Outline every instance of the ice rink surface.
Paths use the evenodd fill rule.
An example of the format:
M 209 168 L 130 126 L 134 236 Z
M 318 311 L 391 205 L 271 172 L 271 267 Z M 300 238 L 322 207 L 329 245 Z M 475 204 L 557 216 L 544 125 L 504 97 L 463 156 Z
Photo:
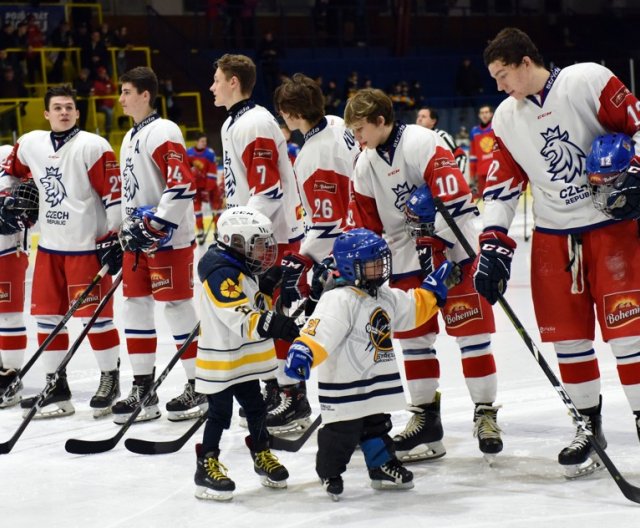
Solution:
M 229 504 L 194 499 L 195 443 L 201 439 L 202 429 L 177 453 L 157 456 L 138 456 L 124 449 L 124 439 L 111 451 L 99 455 L 76 456 L 65 452 L 64 443 L 67 438 L 100 439 L 112 437 L 118 430 L 109 417 L 95 421 L 87 404 L 98 385 L 98 371 L 92 352 L 85 343 L 70 362 L 68 373 L 76 414 L 62 419 L 33 421 L 10 453 L 0 457 L 0 525 L 13 528 L 44 526 L 48 528 L 185 527 L 267 527 L 280 528 L 326 526 L 380 528 L 399 526 L 446 528 L 519 527 L 560 526 L 564 528 L 610 526 L 618 528 L 638 526 L 640 506 L 625 499 L 606 470 L 580 480 L 567 481 L 555 459 L 559 451 L 573 438 L 574 429 L 566 407 L 500 308 L 496 306 L 497 331 L 492 342 L 499 375 L 499 423 L 503 429 L 504 450 L 491 468 L 483 459 L 472 436 L 473 407 L 461 373 L 460 353 L 453 339 L 443 334 L 436 343 L 441 369 L 442 415 L 447 455 L 438 461 L 412 464 L 416 488 L 406 491 L 376 491 L 371 488 L 361 452 L 356 452 L 344 477 L 346 487 L 340 502 L 332 502 L 320 486 L 315 471 L 315 434 L 299 453 L 277 453 L 290 472 L 287 490 L 262 488 L 244 443 L 245 431 L 235 421 L 223 437 L 221 459 L 238 488 Z M 607 452 L 628 481 L 640 486 L 640 448 L 632 416 L 621 388 L 610 349 L 600 341 L 596 343 L 603 384 L 603 424 L 609 445 Z M 529 275 L 530 242 L 524 242 L 522 210 L 509 233 L 519 242 L 506 298 L 556 373 L 557 363 L 551 347 L 540 343 L 530 298 Z M 158 390 L 164 415 L 158 420 L 132 426 L 125 437 L 166 440 L 179 437 L 192 422 L 168 423 L 164 403 L 181 392 L 186 377 L 178 364 Z M 175 351 L 161 309 L 155 310 L 159 336 L 157 372 L 164 368 Z M 0 411 L 0 441 L 8 440 L 21 422 L 21 411 L 17 407 Z M 44 374 L 39 361 L 25 378 L 25 396 L 44 388 Z M 131 369 L 123 346 L 121 375 L 122 393 L 127 395 L 131 385 Z M 319 410 L 314 374 L 308 385 L 314 416 Z M 410 413 L 400 412 L 393 415 L 394 433 L 403 429 Z M 35 349 L 35 326 L 29 317 L 29 356 Z M 124 322 L 118 317 L 121 295 L 116 296 L 116 324 L 121 330 Z M 70 326 L 72 343 L 80 328 L 74 320 Z

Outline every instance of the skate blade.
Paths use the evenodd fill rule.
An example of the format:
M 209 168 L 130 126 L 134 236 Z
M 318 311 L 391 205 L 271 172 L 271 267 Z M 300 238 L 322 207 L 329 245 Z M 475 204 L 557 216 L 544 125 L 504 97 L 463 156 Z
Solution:
M 378 490 L 401 490 L 412 489 L 414 486 L 413 480 L 405 483 L 398 483 L 385 480 L 371 480 L 371 488 Z
M 9 408 L 14 406 L 18 404 L 22 401 L 22 397 L 21 394 L 17 394 L 3 401 L 0 405 L 0 409 Z
M 206 403 L 190 409 L 186 411 L 168 411 L 167 419 L 172 422 L 177 422 L 196 419 L 206 414 L 208 410 L 208 403 Z
M 233 493 L 230 491 L 218 491 L 202 486 L 197 486 L 194 494 L 196 498 L 204 500 L 227 501 L 231 500 L 233 497 Z
M 565 479 L 572 480 L 584 477 L 594 473 L 595 471 L 603 469 L 603 465 L 598 456 L 593 455 L 582 464 L 563 466 L 565 470 Z
M 33 418 L 35 420 L 48 419 L 57 418 L 74 414 L 75 413 L 75 409 L 73 405 L 70 401 L 64 401 L 60 402 L 55 402 L 40 408 Z M 32 409 L 28 408 L 23 410 L 23 418 L 27 418 L 26 417 Z
M 409 462 L 417 462 L 425 460 L 434 460 L 442 457 L 447 453 L 441 441 L 433 442 L 427 444 L 420 444 L 408 451 L 396 450 L 396 455 L 402 463 Z
M 496 456 L 497 454 L 484 453 L 483 456 L 484 461 L 488 464 L 489 467 L 494 467 L 495 462 L 496 460 Z
M 333 502 L 338 502 L 340 501 L 340 497 L 338 494 L 332 493 L 328 493 L 329 496 Z
M 149 421 L 157 419 L 162 415 L 157 405 L 147 407 L 138 415 L 134 421 L 134 423 Z M 113 420 L 115 424 L 121 425 L 127 422 L 128 418 L 131 416 L 131 412 L 126 414 L 113 414 Z
M 286 479 L 281 481 L 275 481 L 271 479 L 266 476 L 261 476 L 261 484 L 266 487 L 277 489 L 282 489 L 287 488 L 287 481 Z
M 301 433 L 308 429 L 311 424 L 311 417 L 306 417 L 300 419 L 294 420 L 285 425 L 272 427 L 267 427 L 269 433 L 277 435 L 285 435 L 292 434 Z
M 239 417 L 239 426 L 246 429 L 248 428 L 248 425 L 246 417 Z
M 101 408 L 92 408 L 93 412 L 93 418 L 95 419 L 99 419 L 109 415 L 112 413 L 112 409 L 109 405 L 109 407 Z

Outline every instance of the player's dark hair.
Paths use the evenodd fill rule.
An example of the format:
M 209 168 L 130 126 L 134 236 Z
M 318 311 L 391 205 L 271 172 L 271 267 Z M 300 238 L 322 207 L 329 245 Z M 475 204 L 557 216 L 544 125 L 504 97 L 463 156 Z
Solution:
M 429 115 L 429 117 L 433 120 L 435 121 L 434 126 L 438 124 L 437 123 L 439 119 L 439 115 L 437 111 L 437 110 L 427 106 L 424 106 L 419 109 L 428 111 Z
M 277 113 L 283 112 L 288 114 L 295 118 L 301 118 L 313 125 L 317 123 L 325 115 L 324 108 L 324 97 L 321 89 L 317 82 L 309 77 L 301 73 L 296 73 L 290 78 L 286 78 L 276 89 L 274 93 L 274 106 Z
M 239 54 L 225 54 L 214 63 L 214 68 L 219 68 L 224 74 L 227 80 L 234 76 L 239 80 L 242 95 L 250 96 L 256 84 L 256 66 L 252 59 L 247 56 Z
M 395 115 L 392 100 L 381 89 L 365 88 L 358 91 L 348 99 L 345 109 L 344 118 L 346 126 L 350 127 L 355 123 L 363 119 L 371 123 L 376 123 L 378 117 L 383 117 L 386 125 L 392 125 L 395 121 Z
M 544 66 L 544 62 L 542 56 L 536 46 L 528 35 L 520 29 L 512 27 L 508 27 L 500 31 L 493 40 L 491 40 L 485 49 L 483 55 L 484 62 L 486 66 L 495 61 L 501 61 L 506 65 L 519 65 L 522 61 L 523 57 L 528 56 L 535 65 Z
M 142 94 L 144 91 L 148 91 L 150 96 L 149 103 L 149 107 L 154 107 L 156 98 L 158 94 L 159 85 L 157 76 L 151 68 L 143 66 L 138 66 L 124 73 L 120 78 L 120 83 L 129 83 L 134 86 L 138 93 Z
M 50 102 L 53 97 L 61 96 L 62 97 L 68 97 L 72 99 L 74 103 L 74 106 L 76 106 L 76 91 L 69 85 L 60 85 L 48 88 L 45 94 L 44 99 L 44 105 L 46 110 L 48 111 Z

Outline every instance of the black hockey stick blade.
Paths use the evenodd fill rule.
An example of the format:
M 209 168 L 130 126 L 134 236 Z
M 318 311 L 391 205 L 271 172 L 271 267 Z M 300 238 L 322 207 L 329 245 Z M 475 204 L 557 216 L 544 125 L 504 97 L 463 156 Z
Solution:
M 202 425 L 207 420 L 207 414 L 199 417 L 183 435 L 176 439 L 168 441 L 151 441 L 133 438 L 129 438 L 125 440 L 125 445 L 126 449 L 134 453 L 145 455 L 167 454 L 176 452 L 180 450 Z
M 311 424 L 297 439 L 287 439 L 276 436 L 271 436 L 270 442 L 270 446 L 272 449 L 290 452 L 298 452 L 306 442 L 320 425 L 322 420 L 319 414 Z
M 145 405 L 153 396 L 161 384 L 178 361 L 184 352 L 199 333 L 200 323 L 198 322 L 182 345 L 177 351 L 163 371 L 160 374 L 151 387 L 145 397 L 121 426 L 119 430 L 113 437 L 102 440 L 94 440 L 68 439 L 65 444 L 65 450 L 70 453 L 75 454 L 94 454 L 106 452 L 114 448 L 121 439 L 140 413 Z
M 640 488 L 629 483 L 621 474 L 606 452 L 599 444 L 591 432 L 587 429 L 585 421 L 562 384 L 546 361 L 531 337 L 501 292 L 498 296 L 498 302 L 503 310 L 548 379 L 562 399 L 578 427 L 584 431 L 593 448 L 623 494 L 629 500 L 640 504 Z M 434 204 L 466 252 L 472 259 L 476 259 L 476 254 L 465 236 L 447 208 L 439 197 L 434 196 Z

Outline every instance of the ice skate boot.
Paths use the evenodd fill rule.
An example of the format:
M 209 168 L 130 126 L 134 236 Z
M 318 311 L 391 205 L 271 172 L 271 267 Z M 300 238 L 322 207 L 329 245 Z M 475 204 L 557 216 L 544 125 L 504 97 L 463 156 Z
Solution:
M 280 405 L 281 399 L 279 386 L 276 379 L 265 380 L 265 383 L 263 393 L 263 397 L 265 401 L 267 414 Z M 244 428 L 248 427 L 246 418 L 246 414 L 243 408 L 240 406 L 239 413 L 239 425 Z
M 283 388 L 280 395 L 281 399 L 280 404 L 267 414 L 266 425 L 270 433 L 275 434 L 285 434 L 303 431 L 308 428 L 311 423 L 311 409 L 306 394 L 306 389 L 301 384 Z
M 206 395 L 195 392 L 195 380 L 188 380 L 184 387 L 183 393 L 169 401 L 166 405 L 166 409 L 168 412 L 168 420 L 174 422 L 198 418 L 204 415 L 208 409 L 208 403 Z
M 38 411 L 34 416 L 34 419 L 55 418 L 73 414 L 76 410 L 71 402 L 71 393 L 67 381 L 66 371 L 64 370 L 57 374 L 54 373 L 46 375 L 48 385 L 55 377 L 55 383 L 52 387 L 46 394 Z M 38 396 L 35 396 L 22 400 L 20 404 L 24 410 L 23 417 L 27 416 L 30 410 L 36 403 Z
M 256 451 L 254 451 L 251 436 L 246 436 L 245 442 L 250 451 L 251 456 L 254 462 L 254 470 L 261 478 L 262 485 L 266 487 L 279 488 L 286 488 L 289 474 L 285 466 L 281 464 L 276 456 L 267 448 Z
M 99 386 L 95 394 L 90 401 L 90 406 L 93 410 L 93 418 L 99 418 L 107 415 L 112 412 L 112 407 L 120 395 L 119 370 L 120 361 L 118 358 L 118 363 L 116 369 L 109 371 L 102 371 L 100 379 Z
M 587 435 L 581 428 L 577 428 L 575 437 L 569 446 L 563 449 L 558 456 L 558 462 L 565 468 L 565 476 L 570 479 L 580 477 L 591 474 L 598 469 L 602 469 L 603 465 L 593 448 Z M 587 409 L 580 410 L 586 424 L 588 430 L 592 433 L 594 438 L 603 449 L 607 448 L 607 443 L 602 430 L 602 418 L 600 413 L 602 402 L 601 398 L 598 406 Z
M 111 408 L 114 415 L 114 423 L 121 425 L 125 423 L 129 417 L 145 398 L 154 382 L 155 368 L 151 375 L 135 375 L 132 388 L 127 398 L 118 402 Z M 157 394 L 153 394 L 151 398 L 143 408 L 134 421 L 139 422 L 147 421 L 159 418 L 161 413 L 158 407 L 158 399 Z
M 483 454 L 486 461 L 491 465 L 495 459 L 496 454 L 503 450 L 503 443 L 500 435 L 501 430 L 497 423 L 497 411 L 502 406 L 494 406 L 490 403 L 479 403 L 475 405 L 474 418 L 474 437 L 478 438 L 479 449 Z
M 321 479 L 321 483 L 325 490 L 334 502 L 339 502 L 339 497 L 343 492 L 344 487 L 343 480 L 341 476 L 334 476 L 336 477 L 324 478 Z
M 202 444 L 196 444 L 197 464 L 197 469 L 194 477 L 194 481 L 196 485 L 195 497 L 207 500 L 227 501 L 232 499 L 235 488 L 235 483 L 227 475 L 227 469 L 219 460 L 219 450 L 212 451 L 205 454 L 202 453 Z
M 203 245 L 205 243 L 206 237 L 204 230 L 200 229 L 199 228 L 196 235 L 196 239 L 199 246 Z
M 434 403 L 408 407 L 413 414 L 404 430 L 393 438 L 396 454 L 402 462 L 412 462 L 439 458 L 445 455 L 446 451 L 442 442 L 443 434 L 440 413 L 440 393 L 436 392 Z
M 384 464 L 374 469 L 369 469 L 369 473 L 372 488 L 381 490 L 388 489 L 410 489 L 414 487 L 413 478 L 413 473 L 405 468 L 397 458 L 393 458 Z
M 23 384 L 20 378 L 20 370 L 14 369 L 8 369 L 0 368 L 0 408 L 8 408 L 20 403 L 22 396 Z

